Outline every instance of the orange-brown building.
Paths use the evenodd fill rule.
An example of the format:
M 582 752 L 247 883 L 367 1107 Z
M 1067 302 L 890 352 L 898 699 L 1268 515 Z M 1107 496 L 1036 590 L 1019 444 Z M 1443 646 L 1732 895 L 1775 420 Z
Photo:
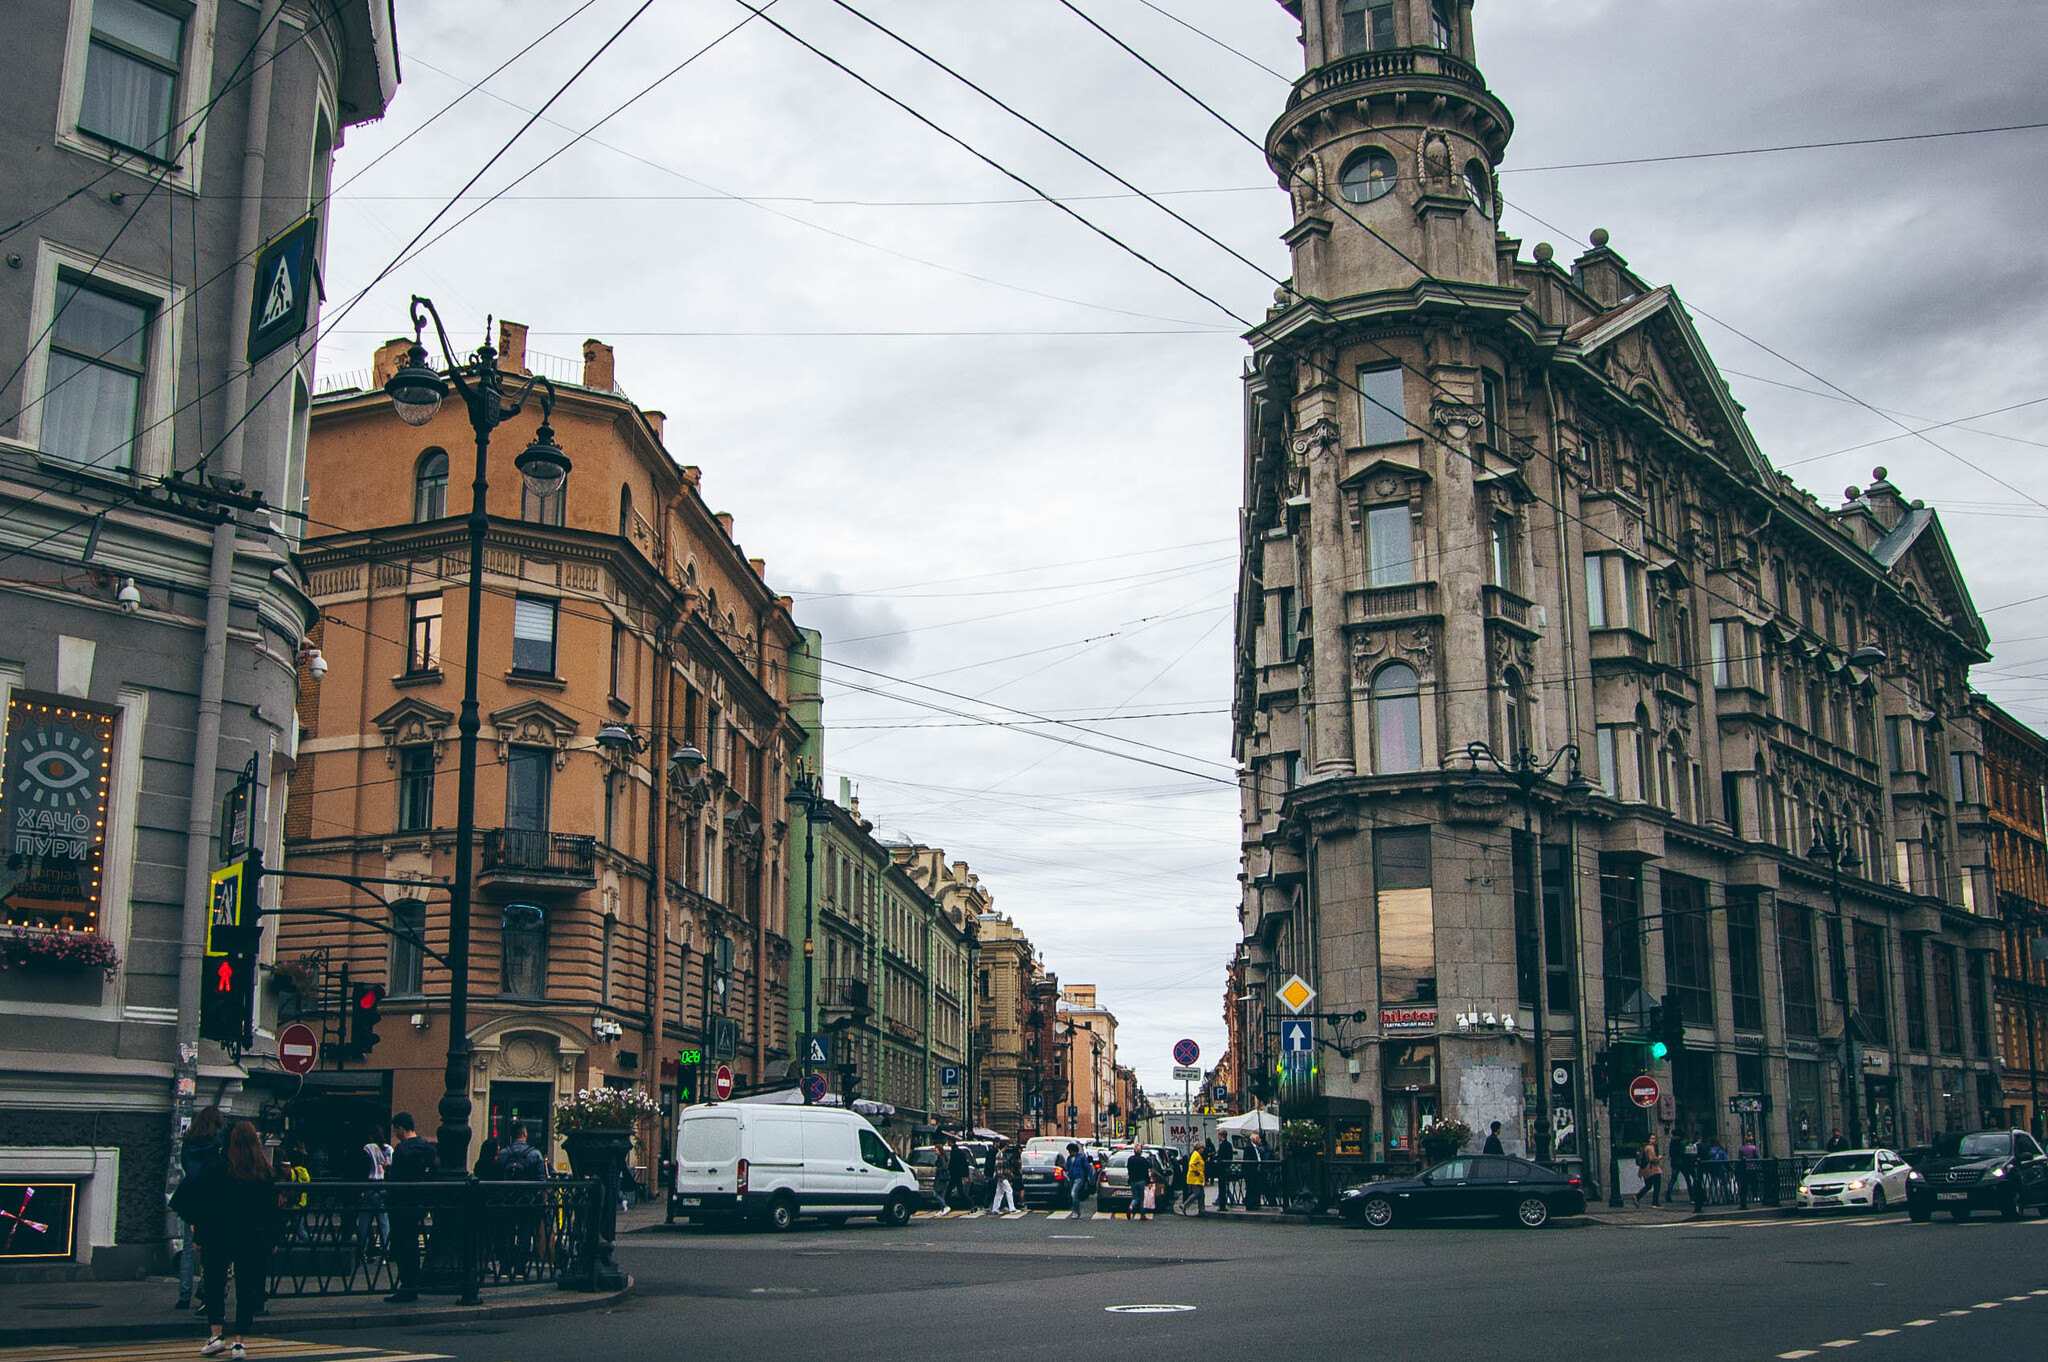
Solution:
M 574 466 L 558 494 L 536 498 L 513 466 L 541 420 L 537 397 L 493 437 L 479 666 L 481 718 L 469 1003 L 473 1127 L 482 1141 L 519 1119 L 548 1130 L 555 1103 L 580 1087 L 646 1086 L 672 1111 L 709 1087 L 710 1068 L 727 1055 L 742 1087 L 788 1067 L 784 790 L 800 733 L 787 713 L 787 651 L 801 641 L 788 608 L 702 496 L 699 471 L 669 457 L 660 412 L 641 410 L 615 386 L 611 347 L 586 341 L 581 363 L 527 355 L 523 325 L 502 324 L 499 363 L 511 375 L 542 365 L 555 380 L 554 433 Z M 324 979 L 386 984 L 380 1042 L 360 1066 L 311 1074 L 299 1124 L 342 1163 L 368 1124 L 407 1108 L 432 1132 L 446 1055 L 448 895 L 456 817 L 473 436 L 459 399 L 417 429 L 400 422 L 380 386 L 403 360 L 405 341 L 382 347 L 368 383 L 314 401 L 307 469 L 309 524 L 302 551 L 328 674 L 302 689 L 300 758 L 287 811 L 287 868 L 383 882 L 381 899 L 332 880 L 288 879 L 288 906 L 341 908 L 367 921 L 288 916 L 277 955 Z M 634 1163 L 652 1172 L 667 1141 L 668 1122 L 644 1135 Z M 706 761 L 671 760 L 690 747 Z
M 2005 1119 L 2041 1134 L 2043 1130 L 2042 1091 L 2048 1087 L 2048 960 L 2040 952 L 2048 948 L 2048 768 L 2048 741 L 1980 695 L 1973 699 L 1984 740 L 1986 796 L 1989 811 L 1992 876 L 2003 930 L 2001 949 L 1994 958 L 1993 983 Z

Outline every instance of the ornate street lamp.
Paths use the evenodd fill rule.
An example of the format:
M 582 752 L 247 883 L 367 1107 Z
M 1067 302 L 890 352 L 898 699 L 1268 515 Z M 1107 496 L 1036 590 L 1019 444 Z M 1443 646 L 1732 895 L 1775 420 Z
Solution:
M 1842 910 L 1842 880 L 1844 873 L 1858 874 L 1864 865 L 1860 855 L 1840 824 L 1814 819 L 1814 838 L 1805 855 L 1810 862 L 1829 871 L 1832 913 L 1841 937 L 1840 948 L 1832 951 L 1833 990 L 1841 1008 L 1841 1038 L 1842 1092 L 1850 1129 L 1851 1147 L 1863 1147 L 1862 1099 L 1860 1038 L 1852 1017 L 1844 953 L 1854 946 Z
M 471 1134 L 469 1084 L 470 1045 L 467 1020 L 479 719 L 478 682 L 485 543 L 489 527 L 487 465 L 490 437 L 502 423 L 521 414 L 536 385 L 541 388 L 542 422 L 533 441 L 515 462 L 538 496 L 558 491 L 571 466 L 547 423 L 556 399 L 552 383 L 540 374 L 529 375 L 509 399 L 496 351 L 487 340 L 460 362 L 433 302 L 416 294 L 409 305 L 416 336 L 405 363 L 384 386 L 398 417 L 410 426 L 423 426 L 434 418 L 451 389 L 464 400 L 475 436 L 476 459 L 468 526 L 470 552 L 463 699 L 458 719 L 459 749 L 458 805 L 451 898 L 449 1032 L 437 1140 L 442 1170 L 457 1176 L 467 1169 Z M 431 318 L 447 367 L 444 375 L 431 367 L 422 335 Z
M 830 820 L 830 801 L 822 794 L 822 775 L 800 770 L 793 778 L 784 802 L 794 811 L 801 811 L 805 819 L 805 914 L 803 947 L 804 973 L 804 1008 L 803 1013 L 801 1070 L 806 1076 L 812 1071 L 811 1048 L 815 1033 L 815 967 L 816 907 L 814 830 L 819 823 Z M 805 1087 L 805 1102 L 810 1102 L 809 1090 Z

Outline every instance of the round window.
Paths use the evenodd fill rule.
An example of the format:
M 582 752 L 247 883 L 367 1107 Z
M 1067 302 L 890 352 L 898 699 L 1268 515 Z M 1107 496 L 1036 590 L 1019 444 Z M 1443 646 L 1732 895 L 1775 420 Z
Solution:
M 1391 155 L 1378 148 L 1367 148 L 1353 155 L 1345 164 L 1339 177 L 1340 189 L 1345 199 L 1353 203 L 1367 203 L 1383 197 L 1393 189 L 1397 172 L 1396 163 Z
M 1488 176 L 1483 166 L 1477 160 L 1468 162 L 1464 172 L 1465 187 L 1469 198 L 1477 207 L 1482 216 L 1491 216 Z

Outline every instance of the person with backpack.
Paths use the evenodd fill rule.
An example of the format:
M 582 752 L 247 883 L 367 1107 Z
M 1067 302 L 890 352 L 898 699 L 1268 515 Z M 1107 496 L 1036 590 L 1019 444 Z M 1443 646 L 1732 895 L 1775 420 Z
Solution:
M 404 1304 L 416 1301 L 424 1214 L 418 1186 L 429 1181 L 439 1173 L 438 1147 L 417 1134 L 412 1114 L 403 1111 L 393 1116 L 391 1126 L 395 1142 L 385 1181 L 393 1185 L 388 1195 L 393 1234 L 392 1255 L 397 1290 L 385 1298 L 387 1303 Z
M 385 1193 L 379 1189 L 364 1193 L 357 1221 L 358 1250 L 366 1260 L 381 1254 L 390 1241 L 390 1219 L 385 1210 Z M 386 1132 L 380 1127 L 372 1129 L 369 1140 L 362 1145 L 359 1166 L 363 1180 L 381 1184 L 385 1179 L 392 1155 L 392 1149 L 386 1138 Z
M 1661 1203 L 1664 1164 L 1657 1137 L 1653 1131 L 1636 1153 L 1636 1167 L 1642 1178 L 1642 1185 L 1634 1195 L 1635 1205 L 1640 1208 L 1645 1192 L 1650 1195 L 1653 1208 L 1660 1207 Z
M 951 1143 L 949 1159 L 949 1189 L 952 1199 L 948 1209 L 972 1210 L 974 1203 L 971 1184 L 973 1158 L 962 1141 L 956 1140 Z
M 210 1337 L 200 1352 L 208 1358 L 227 1354 L 237 1361 L 246 1358 L 245 1339 L 252 1319 L 262 1308 L 267 1282 L 270 1254 L 278 1235 L 279 1197 L 276 1174 L 253 1124 L 240 1120 L 230 1129 L 224 1155 L 201 1170 L 188 1203 L 201 1245 L 204 1280 L 203 1289 Z M 233 1343 L 223 1337 L 229 1274 L 233 1274 L 236 1311 Z
M 518 1204 L 508 1205 L 505 1212 L 507 1234 L 501 1242 L 501 1259 L 507 1275 L 522 1275 L 532 1260 L 535 1238 L 543 1208 L 536 1197 L 530 1205 L 521 1197 Z M 494 1175 L 500 1181 L 538 1183 L 546 1181 L 548 1170 L 545 1155 L 529 1142 L 530 1130 L 524 1122 L 515 1122 L 509 1130 L 510 1142 L 498 1153 Z
M 180 1145 L 181 1190 L 185 1181 L 194 1180 L 209 1164 L 224 1156 L 226 1138 L 221 1110 L 217 1105 L 208 1105 L 195 1115 Z M 181 1216 L 185 1223 L 183 1241 L 178 1257 L 179 1292 L 173 1308 L 179 1310 L 191 1309 L 200 1256 L 200 1249 L 190 1219 Z M 177 1210 L 177 1198 L 174 1193 L 173 1210 Z

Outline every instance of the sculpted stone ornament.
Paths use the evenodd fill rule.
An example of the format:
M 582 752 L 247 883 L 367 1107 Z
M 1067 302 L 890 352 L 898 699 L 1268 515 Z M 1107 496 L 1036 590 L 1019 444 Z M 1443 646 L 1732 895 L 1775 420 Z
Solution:
M 1449 440 L 1455 443 L 1464 443 L 1474 431 L 1483 428 L 1485 417 L 1484 407 L 1473 404 L 1440 401 L 1432 404 L 1431 419 L 1444 433 Z
M 1339 429 L 1336 423 L 1328 418 L 1320 418 L 1312 424 L 1297 431 L 1291 439 L 1291 451 L 1298 457 L 1309 458 L 1336 446 L 1340 437 Z
M 1420 150 L 1418 167 L 1419 177 L 1426 190 L 1432 193 L 1452 193 L 1459 192 L 1449 140 L 1442 130 L 1433 129 L 1426 135 Z
M 1293 201 L 1295 217 L 1298 221 L 1318 209 L 1322 203 L 1320 164 L 1311 152 L 1303 156 L 1294 166 L 1289 186 Z

